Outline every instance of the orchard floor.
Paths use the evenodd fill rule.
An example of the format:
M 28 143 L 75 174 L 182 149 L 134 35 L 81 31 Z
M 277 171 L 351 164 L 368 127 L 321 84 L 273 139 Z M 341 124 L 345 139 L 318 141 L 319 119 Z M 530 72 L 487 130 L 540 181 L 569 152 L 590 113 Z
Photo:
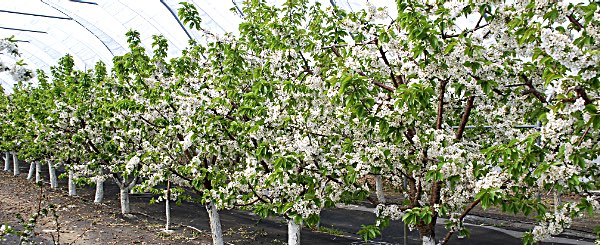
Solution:
M 26 174 L 16 177 L 2 171 L 0 175 L 0 222 L 19 228 L 15 215 L 21 213 L 26 219 L 36 211 L 42 193 L 42 206 L 50 202 L 58 206 L 61 244 L 210 244 L 210 232 L 206 210 L 201 205 L 183 202 L 180 206 L 172 205 L 173 232 L 168 234 L 160 231 L 164 226 L 164 203 L 150 204 L 150 195 L 132 195 L 131 200 L 131 207 L 135 217 L 127 218 L 119 214 L 118 189 L 112 181 L 105 182 L 105 202 L 100 205 L 92 203 L 94 187 L 78 188 L 78 197 L 70 197 L 66 195 L 66 180 L 59 180 L 60 189 L 52 190 L 46 185 L 41 188 L 24 178 Z M 369 243 L 362 242 L 356 233 L 362 224 L 374 224 L 374 215 L 368 208 L 358 206 L 323 210 L 321 226 L 327 228 L 325 232 L 318 232 L 306 228 L 302 230 L 302 244 L 403 244 L 403 227 L 401 222 L 394 221 L 389 228 L 384 230 L 381 238 Z M 285 244 L 287 240 L 287 227 L 283 219 L 277 218 L 261 219 L 249 212 L 235 210 L 220 212 L 222 225 L 226 244 Z M 471 239 L 459 239 L 455 237 L 447 244 L 522 244 L 518 231 L 475 225 L 468 225 L 471 230 Z M 57 237 L 55 221 L 50 218 L 42 218 L 35 230 L 38 235 L 38 244 L 53 244 L 52 235 Z M 591 240 L 583 241 L 575 239 L 560 238 L 542 244 L 593 244 Z M 408 244 L 420 244 L 417 232 L 413 231 L 408 234 Z M 444 227 L 440 225 L 436 230 L 438 237 L 445 235 Z M 0 244 L 16 244 L 16 239 L 12 237 Z

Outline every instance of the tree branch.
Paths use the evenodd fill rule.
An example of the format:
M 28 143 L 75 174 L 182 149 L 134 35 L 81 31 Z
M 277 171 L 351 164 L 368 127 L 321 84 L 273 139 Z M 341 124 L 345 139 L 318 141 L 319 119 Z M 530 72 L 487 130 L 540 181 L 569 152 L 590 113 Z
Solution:
M 473 29 L 465 31 L 461 33 L 448 35 L 449 34 L 445 34 L 442 30 L 442 37 L 443 39 L 447 39 L 457 37 L 463 34 L 474 32 L 480 29 L 487 27 L 489 24 L 490 23 L 482 25 L 481 24 L 482 19 L 483 21 L 484 15 L 482 14 L 478 21 L 476 25 Z
M 155 127 L 156 128 L 165 128 L 164 126 L 162 127 L 155 124 L 151 122 L 146 119 L 141 115 L 139 115 L 140 119 L 141 119 L 145 122 L 151 126 Z
M 527 94 L 531 93 L 543 103 L 547 103 L 547 101 L 544 95 L 535 88 L 531 80 L 524 75 L 520 75 L 521 78 L 525 81 L 525 85 L 530 89 L 524 92 L 526 93 L 523 94 Z
M 516 84 L 510 84 L 503 87 L 514 87 L 525 86 L 529 85 L 526 83 L 520 83 Z
M 380 55 L 384 62 L 384 64 L 386 64 L 390 70 L 390 76 L 395 87 L 397 87 L 399 86 L 399 82 L 397 81 L 396 76 L 393 71 L 393 66 L 392 68 L 391 64 L 387 58 L 387 57 L 382 47 L 383 46 L 378 45 L 379 40 L 377 38 L 376 41 Z
M 590 125 L 590 127 L 589 125 L 584 133 L 579 139 L 577 143 L 577 147 L 579 147 L 583 141 L 583 140 L 588 133 L 592 125 Z
M 584 26 L 577 20 L 573 14 L 571 14 L 567 16 L 568 20 L 573 24 L 575 25 L 577 30 L 580 30 L 584 28 Z
M 270 199 L 268 200 L 271 200 L 271 202 L 268 201 L 261 197 L 256 191 L 250 183 L 248 183 L 248 187 L 250 188 L 252 192 L 257 198 L 258 199 L 262 202 L 265 203 L 271 203 L 272 201 L 269 197 L 266 197 Z
M 133 180 L 130 183 L 127 187 L 127 189 L 131 190 L 137 183 L 138 177 L 138 176 L 134 176 Z
M 475 96 L 470 96 L 465 107 L 463 115 L 458 129 L 456 133 L 456 139 L 458 140 L 462 139 L 465 127 L 466 127 L 471 110 L 473 106 L 473 101 L 474 103 Z
M 386 90 L 390 92 L 394 92 L 395 90 L 395 89 L 381 82 L 375 80 L 371 80 L 371 82 L 377 86 Z M 340 58 L 342 57 L 338 49 L 334 46 L 333 46 L 330 48 L 336 56 Z M 358 71 L 354 71 L 356 72 L 360 75 L 366 77 L 368 77 L 365 73 L 359 70 Z
M 470 211 L 479 204 L 481 200 L 479 199 L 477 199 L 467 207 L 467 209 L 460 215 L 458 220 L 462 223 L 463 220 Z M 449 231 L 446 235 L 443 240 L 441 240 L 439 244 L 441 244 L 442 245 L 447 243 L 455 231 Z
M 592 101 L 588 96 L 586 92 L 582 86 L 576 86 L 574 89 L 574 90 L 577 94 L 578 98 L 582 98 L 584 101 L 584 105 L 587 105 L 592 103 Z
M 189 182 L 192 189 L 198 193 L 202 195 L 203 193 L 203 191 L 197 188 L 191 184 L 193 181 L 193 180 L 182 175 L 176 171 L 172 168 L 170 166 L 170 172 L 179 177 Z

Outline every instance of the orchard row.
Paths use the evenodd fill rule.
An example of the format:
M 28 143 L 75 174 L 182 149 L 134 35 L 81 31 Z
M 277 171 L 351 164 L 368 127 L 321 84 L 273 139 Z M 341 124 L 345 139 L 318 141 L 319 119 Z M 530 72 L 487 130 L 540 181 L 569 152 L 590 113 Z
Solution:
M 114 58 L 112 64 L 98 63 L 94 70 L 75 70 L 73 58 L 65 55 L 48 75 L 38 70 L 36 84 L 21 80 L 12 94 L 0 96 L 0 135 L 2 152 L 14 152 L 27 163 L 62 164 L 70 176 L 101 186 L 106 179 L 113 179 L 119 187 L 123 215 L 129 213 L 128 194 L 133 189 L 158 193 L 162 200 L 186 199 L 205 206 L 209 214 L 214 244 L 223 244 L 218 210 L 236 208 L 251 210 L 262 216 L 283 216 L 289 221 L 289 244 L 299 244 L 301 225 L 318 223 L 321 209 L 367 200 L 377 204 L 377 223 L 365 224 L 359 233 L 366 239 L 376 238 L 389 222 L 400 219 L 419 231 L 424 244 L 445 243 L 455 234 L 469 235 L 462 219 L 475 207 L 499 207 L 507 213 L 537 213 L 541 222 L 523 238 L 530 244 L 561 233 L 574 217 L 599 209 L 598 198 L 589 192 L 598 189 L 600 172 L 598 166 L 600 126 L 600 80 L 598 73 L 600 58 L 600 21 L 597 1 L 579 4 L 519 1 L 507 3 L 399 1 L 397 19 L 390 19 L 386 9 L 371 8 L 354 12 L 293 0 L 277 8 L 255 0 L 246 3 L 238 34 L 215 35 L 204 29 L 194 5 L 184 4 L 178 13 L 183 22 L 204 33 L 203 40 L 192 41 L 179 57 L 167 59 L 167 39 L 155 36 L 152 51 L 143 49 L 138 31 L 128 31 L 129 53 Z M 370 198 L 369 176 L 376 176 L 402 197 L 396 202 Z M 551 191 L 572 194 L 579 197 L 552 209 L 534 195 Z M 448 233 L 437 237 L 433 229 L 440 218 L 447 218 Z M 185 195 L 184 189 L 196 191 L 195 198 Z

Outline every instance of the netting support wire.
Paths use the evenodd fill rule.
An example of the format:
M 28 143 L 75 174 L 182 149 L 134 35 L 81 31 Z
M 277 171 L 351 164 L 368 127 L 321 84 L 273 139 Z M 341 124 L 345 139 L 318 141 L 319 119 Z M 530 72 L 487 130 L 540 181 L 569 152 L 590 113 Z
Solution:
M 237 2 L 234 0 L 232 0 L 232 4 L 233 3 L 235 8 L 242 18 L 245 18 L 245 16 L 243 12 L 240 7 L 239 7 Z
M 38 17 L 49 18 L 66 20 L 70 20 L 72 19 L 68 17 L 54 16 L 46 15 L 30 13 L 20 12 L 16 11 L 4 10 L 0 10 L 0 13 L 5 13 L 14 14 L 31 16 Z
M 175 19 L 179 25 L 183 30 L 190 40 L 194 40 L 193 39 L 191 35 L 185 27 L 181 21 L 178 17 L 174 10 L 169 7 L 167 3 L 164 0 L 160 0 L 160 1 L 164 6 L 171 14 Z
M 116 41 L 100 30 L 96 29 L 93 31 L 89 28 L 88 27 L 89 23 L 81 18 L 80 18 L 67 10 L 62 8 L 56 4 L 47 2 L 48 1 L 41 0 L 41 2 L 60 12 L 66 16 L 67 16 L 77 23 L 79 25 L 85 29 L 100 41 L 106 49 L 110 52 L 112 56 L 115 56 L 115 50 L 112 50 L 106 43 L 99 35 L 103 36 L 103 37 L 108 39 L 113 43 L 117 43 Z
M 513 128 L 522 129 L 537 129 L 541 128 L 541 125 L 515 125 L 517 126 L 513 126 Z M 464 127 L 466 128 L 464 129 L 471 129 L 482 128 L 486 129 L 495 128 L 492 126 L 479 126 L 469 125 Z M 458 126 L 452 126 L 452 129 L 457 129 L 460 127 Z
M 47 32 L 43 31 L 34 30 L 26 29 L 15 28 L 7 27 L 1 27 L 0 25 L 0 29 L 16 31 L 27 32 L 39 33 L 43 34 L 47 34 Z

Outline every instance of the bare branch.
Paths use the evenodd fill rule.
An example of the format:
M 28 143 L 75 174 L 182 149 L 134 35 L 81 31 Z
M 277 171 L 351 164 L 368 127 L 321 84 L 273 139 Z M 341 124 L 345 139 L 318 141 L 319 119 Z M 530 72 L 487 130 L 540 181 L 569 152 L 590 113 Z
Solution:
M 543 103 L 547 103 L 546 97 L 540 91 L 535 88 L 531 80 L 524 75 L 520 75 L 521 78 L 525 81 L 525 85 L 530 89 L 526 91 L 525 90 L 524 94 L 533 94 L 539 100 Z
M 474 103 L 475 96 L 470 96 L 465 107 L 463 115 L 458 129 L 456 133 L 456 139 L 459 140 L 463 137 L 464 130 L 469 118 L 471 110 L 473 106 L 473 101 Z
M 378 45 L 378 48 L 380 55 L 384 62 L 384 64 L 386 64 L 390 70 L 390 76 L 395 87 L 397 87 L 399 86 L 399 82 L 398 82 L 395 74 L 394 73 L 393 68 L 387 57 L 385 52 L 382 47 L 383 46 Z M 377 38 L 376 40 L 377 44 L 378 44 L 379 40 Z
M 586 130 L 583 135 L 582 135 L 578 141 L 577 146 L 578 147 L 580 146 L 583 141 L 583 140 L 588 133 L 591 127 L 591 126 L 592 125 L 588 126 Z
M 573 14 L 571 14 L 567 16 L 568 20 L 573 24 L 575 25 L 577 30 L 580 30 L 584 28 L 584 26 L 577 20 Z

